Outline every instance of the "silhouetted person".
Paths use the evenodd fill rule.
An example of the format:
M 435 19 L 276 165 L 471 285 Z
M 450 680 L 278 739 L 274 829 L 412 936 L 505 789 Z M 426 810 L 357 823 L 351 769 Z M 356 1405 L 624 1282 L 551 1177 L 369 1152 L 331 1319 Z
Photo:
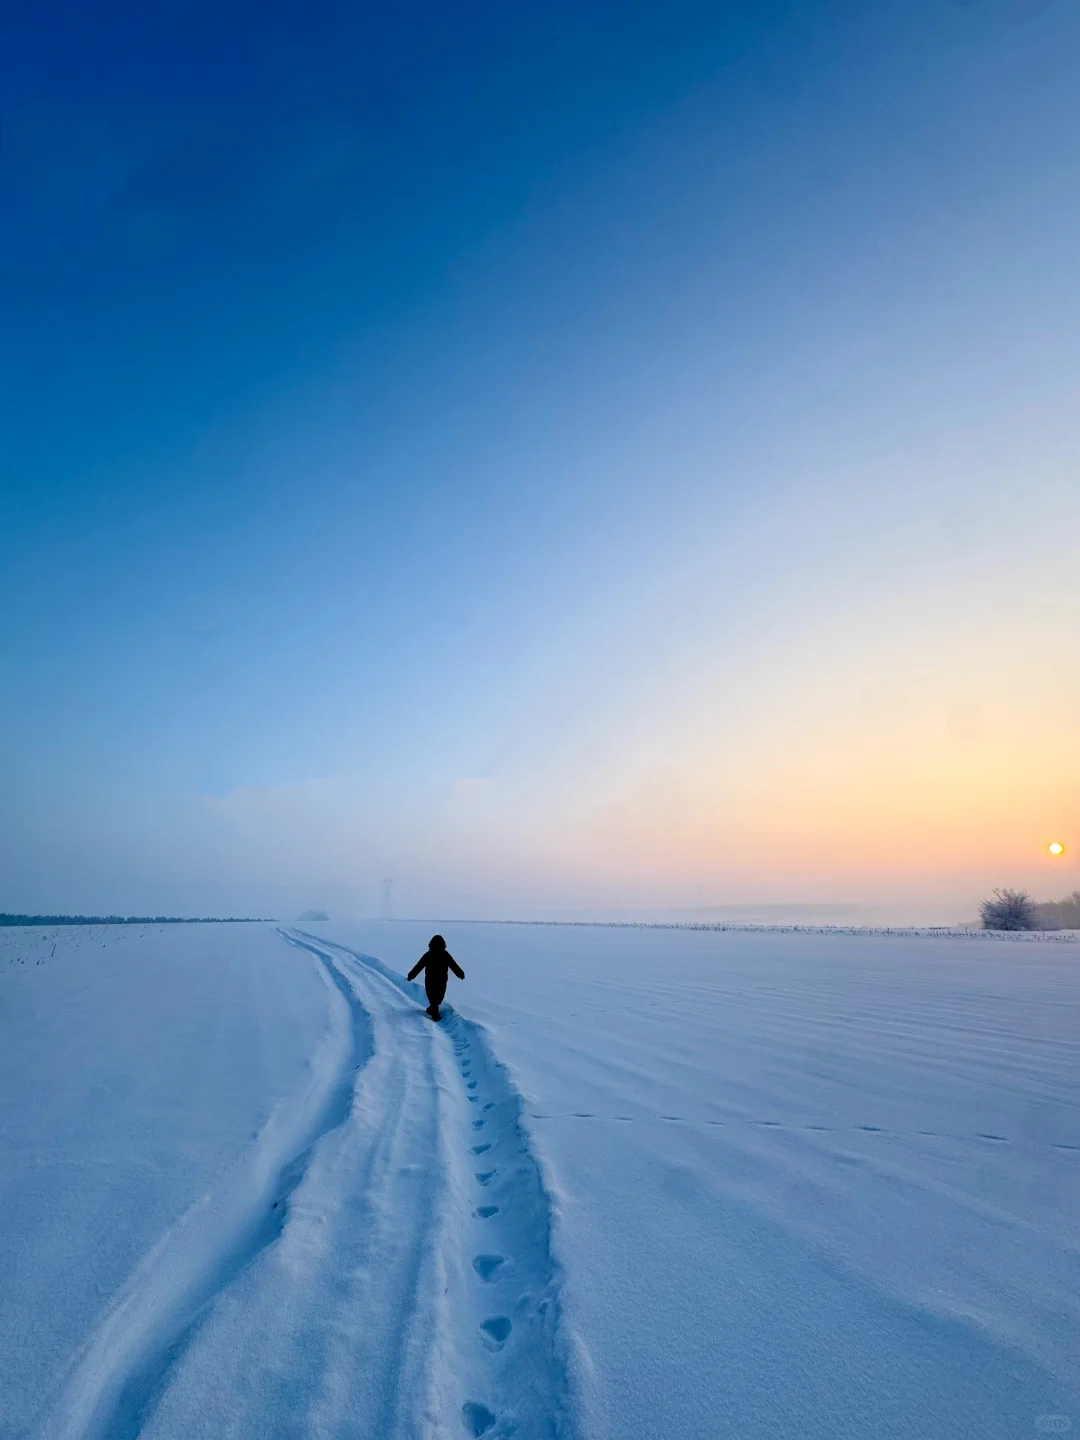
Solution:
M 461 979 L 465 978 L 464 973 L 447 950 L 443 936 L 436 935 L 431 938 L 428 950 L 408 974 L 407 979 L 412 982 L 421 971 L 425 972 L 425 989 L 429 1003 L 426 1012 L 437 1022 L 440 1018 L 439 1006 L 445 996 L 448 978 L 448 970 L 452 970 Z

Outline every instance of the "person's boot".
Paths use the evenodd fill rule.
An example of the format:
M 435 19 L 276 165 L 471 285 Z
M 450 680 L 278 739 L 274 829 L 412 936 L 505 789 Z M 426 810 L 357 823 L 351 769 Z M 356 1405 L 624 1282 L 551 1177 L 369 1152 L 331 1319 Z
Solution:
M 427 1007 L 427 1012 L 434 1021 L 438 1022 L 441 1017 L 438 1005 L 433 1002 Z

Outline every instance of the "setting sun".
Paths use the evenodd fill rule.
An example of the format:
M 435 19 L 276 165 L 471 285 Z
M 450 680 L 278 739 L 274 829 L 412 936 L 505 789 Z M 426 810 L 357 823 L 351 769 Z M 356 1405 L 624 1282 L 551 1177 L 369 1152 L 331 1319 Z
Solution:
M 1062 843 L 1055 841 L 1048 845 L 1048 852 L 1053 856 L 1061 856 L 1064 852 L 1065 848 Z

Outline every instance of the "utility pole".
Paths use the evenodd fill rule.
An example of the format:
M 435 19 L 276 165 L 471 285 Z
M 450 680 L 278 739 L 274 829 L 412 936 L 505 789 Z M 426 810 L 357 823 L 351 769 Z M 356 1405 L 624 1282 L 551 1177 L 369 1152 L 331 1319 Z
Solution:
M 381 919 L 392 919 L 392 895 L 393 877 L 383 879 L 383 902 Z

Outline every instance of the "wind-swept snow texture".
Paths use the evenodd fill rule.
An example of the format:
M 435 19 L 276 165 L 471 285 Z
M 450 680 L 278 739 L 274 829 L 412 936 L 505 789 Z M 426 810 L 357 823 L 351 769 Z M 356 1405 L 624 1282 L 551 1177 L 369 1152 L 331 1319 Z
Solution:
M 522 1093 L 537 1155 L 557 1178 L 561 1199 L 557 1232 L 567 1321 L 588 1348 L 581 1427 L 587 1437 L 784 1440 L 994 1440 L 1080 1429 L 1080 948 L 964 939 L 693 932 L 398 922 L 322 929 L 403 969 L 438 928 L 469 977 L 450 996 L 483 1024 Z
M 254 1440 L 557 1437 L 568 1440 L 1003 1437 L 1063 1433 L 1080 1422 L 1080 949 L 925 938 L 438 925 L 465 970 L 437 1027 L 423 1012 L 423 991 L 402 979 L 436 927 L 375 923 L 279 933 L 265 926 L 10 933 L 0 938 L 0 1436 L 47 1440 Z
M 269 1222 L 257 1213 L 259 1196 L 316 1129 L 342 1028 L 328 1025 L 328 991 L 315 966 L 300 966 L 268 926 L 197 926 L 6 929 L 0 942 L 0 1435 L 64 1434 L 128 1434 L 160 1371 L 160 1344 L 180 1340 L 182 1327 L 219 1281 L 214 1268 L 258 1245 Z

